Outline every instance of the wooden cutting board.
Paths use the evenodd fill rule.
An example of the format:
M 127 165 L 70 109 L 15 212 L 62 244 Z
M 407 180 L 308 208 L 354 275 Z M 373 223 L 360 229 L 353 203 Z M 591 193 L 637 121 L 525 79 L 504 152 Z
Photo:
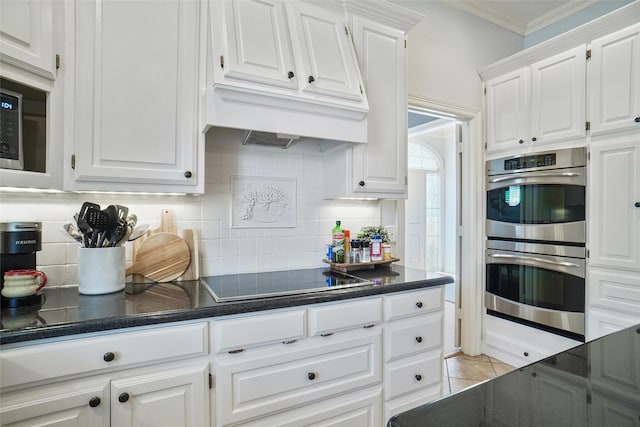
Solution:
M 182 231 L 182 237 L 186 242 L 189 247 L 191 254 L 191 261 L 188 268 L 183 275 L 178 278 L 177 281 L 198 280 L 199 278 L 199 254 L 198 239 L 196 230 L 190 229 L 186 229 Z
M 191 252 L 187 244 L 184 239 L 172 233 L 166 232 L 159 232 L 147 237 L 138 248 L 135 258 L 134 263 L 126 269 L 126 275 L 139 274 L 150 280 L 157 282 L 166 282 L 174 280 L 182 275 L 189 267 L 191 260 Z

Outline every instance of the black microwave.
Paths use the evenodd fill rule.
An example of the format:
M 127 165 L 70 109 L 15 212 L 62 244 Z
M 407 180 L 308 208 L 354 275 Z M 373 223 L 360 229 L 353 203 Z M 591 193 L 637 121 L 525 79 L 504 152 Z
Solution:
M 23 102 L 23 98 L 22 94 L 1 88 L 0 91 L 0 167 L 10 169 L 24 169 L 23 132 L 22 126 L 23 112 L 22 114 Z

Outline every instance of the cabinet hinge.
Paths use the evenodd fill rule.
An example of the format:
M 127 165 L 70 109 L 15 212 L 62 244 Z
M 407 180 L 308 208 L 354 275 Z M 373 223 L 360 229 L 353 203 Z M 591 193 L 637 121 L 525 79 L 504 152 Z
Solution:
M 408 186 L 408 178 L 409 177 L 405 176 L 405 181 L 404 179 L 405 183 L 405 186 Z
M 345 33 L 348 37 L 349 33 L 347 26 L 344 27 L 345 31 Z
M 590 129 L 590 121 L 586 121 L 585 127 L 586 131 L 589 131 Z
M 359 86 L 361 94 L 365 93 L 363 91 L 363 89 L 361 85 L 360 85 Z
M 591 159 L 590 152 L 587 152 L 587 161 L 590 161 Z
M 220 65 L 223 70 L 224 68 L 224 57 L 222 54 L 220 57 Z
M 487 92 L 486 90 L 486 86 L 483 91 L 484 93 L 485 96 Z
M 55 56 L 55 65 L 56 69 L 59 69 L 60 67 L 60 56 L 61 55 L 57 54 Z
M 590 251 L 588 248 L 586 252 L 586 257 L 589 258 L 590 258 Z
M 488 145 L 485 141 L 484 146 L 485 150 L 486 150 Z
M 591 49 L 588 49 L 586 52 L 586 59 L 591 59 Z
M 406 50 L 407 46 L 407 41 L 405 38 L 404 43 L 404 47 Z
M 592 397 L 591 392 L 587 392 L 586 398 L 586 402 L 587 404 L 591 404 L 592 402 Z
M 75 154 L 72 154 L 71 159 L 71 165 L 72 169 L 76 170 L 75 169 L 75 167 L 76 159 Z
M 209 373 L 209 389 L 213 389 L 213 378 L 212 374 Z

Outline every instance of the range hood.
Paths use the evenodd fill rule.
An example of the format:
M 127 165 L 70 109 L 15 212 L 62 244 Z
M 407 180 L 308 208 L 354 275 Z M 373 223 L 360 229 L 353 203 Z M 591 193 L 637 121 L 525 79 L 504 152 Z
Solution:
M 203 112 L 204 130 L 215 127 L 249 130 L 247 143 L 287 148 L 292 142 L 290 138 L 279 138 L 277 134 L 297 137 L 363 143 L 367 142 L 367 116 L 369 108 L 362 77 L 341 2 L 328 2 L 319 7 L 317 3 L 299 2 L 268 3 L 252 0 L 230 0 L 212 3 L 210 25 L 212 43 L 207 52 L 208 79 Z M 255 19 L 259 16 L 270 19 Z

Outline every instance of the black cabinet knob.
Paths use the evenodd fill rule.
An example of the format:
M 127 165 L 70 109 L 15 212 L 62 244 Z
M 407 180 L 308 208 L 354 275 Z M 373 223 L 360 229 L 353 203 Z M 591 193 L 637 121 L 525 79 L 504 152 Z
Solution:
M 532 141 L 534 142 L 538 140 L 537 139 L 536 137 L 532 137 Z
M 635 202 L 634 205 L 634 207 L 639 208 L 640 208 L 640 202 Z
M 90 399 L 89 404 L 90 407 L 94 408 L 100 405 L 101 401 L 100 397 L 97 397 L 97 396 Z
M 421 343 L 423 340 L 424 339 L 420 336 L 416 337 L 415 340 L 419 343 Z
M 103 355 L 103 360 L 106 362 L 110 362 L 114 360 L 115 358 L 115 354 L 112 352 L 108 352 Z
M 289 79 L 292 79 L 295 75 L 293 71 L 289 71 L 288 74 L 287 73 Z
M 521 139 L 517 142 L 519 142 L 519 144 L 523 144 L 524 142 L 525 141 Z
M 314 82 L 315 80 L 316 79 L 312 76 L 309 76 L 308 79 L 308 81 L 310 84 Z
M 358 185 L 362 187 L 366 186 L 365 185 L 365 181 L 361 180 L 362 181 L 359 181 Z
M 637 116 L 634 120 L 634 122 L 639 123 L 640 123 L 640 115 L 638 118 Z
M 192 176 L 192 172 L 190 171 L 186 171 L 184 174 L 185 177 L 187 178 L 191 178 Z
M 308 373 L 308 379 L 310 380 L 314 380 L 316 378 L 316 374 L 312 372 Z
M 420 301 L 419 300 L 416 304 L 417 309 L 418 308 L 422 308 L 423 307 L 423 303 Z
M 526 358 L 527 356 L 528 358 L 529 354 L 528 352 L 524 352 L 523 354 Z
M 417 381 L 421 381 L 422 380 L 422 376 L 420 374 L 416 374 L 415 377 L 415 378 Z
M 121 393 L 118 398 L 119 402 L 124 403 L 128 401 L 130 396 L 129 395 L 128 393 Z

